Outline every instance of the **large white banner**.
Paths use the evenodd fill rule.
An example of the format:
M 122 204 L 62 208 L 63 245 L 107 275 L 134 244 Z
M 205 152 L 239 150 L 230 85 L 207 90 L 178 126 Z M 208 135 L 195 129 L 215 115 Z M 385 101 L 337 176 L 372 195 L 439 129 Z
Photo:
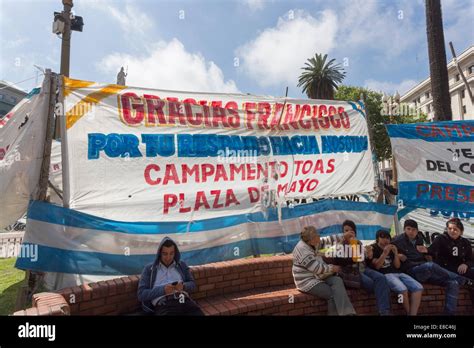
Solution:
M 43 156 L 48 105 L 49 101 L 49 90 L 44 88 L 35 88 L 6 115 L 0 119 L 0 229 L 12 224 L 25 215 L 30 200 L 37 193 L 40 173 Z
M 108 219 L 124 221 L 191 221 L 260 211 L 280 200 L 368 193 L 374 191 L 374 174 L 364 109 L 361 104 L 348 102 L 265 97 L 239 94 L 212 94 L 159 90 L 100 84 L 85 81 L 65 79 L 64 88 L 66 118 L 63 127 L 64 191 L 66 204 L 72 209 Z
M 401 205 L 409 207 L 417 207 L 464 213 L 474 213 L 474 120 L 460 121 L 398 125 L 387 125 L 398 173 L 399 189 L 398 199 Z

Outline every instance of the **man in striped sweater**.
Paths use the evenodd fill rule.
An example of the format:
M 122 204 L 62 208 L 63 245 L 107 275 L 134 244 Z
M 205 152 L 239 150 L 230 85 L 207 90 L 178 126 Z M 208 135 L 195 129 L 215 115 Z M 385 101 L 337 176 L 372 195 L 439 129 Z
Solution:
M 301 240 L 298 242 L 293 251 L 293 263 L 292 272 L 297 289 L 301 291 L 324 299 L 328 301 L 328 315 L 356 315 L 355 311 L 351 303 L 341 278 L 335 275 L 341 269 L 338 265 L 327 264 L 323 261 L 322 256 L 318 254 L 318 248 L 320 241 L 320 237 L 314 226 L 309 226 L 304 228 L 301 234 Z
M 374 293 L 375 295 L 377 308 L 379 315 L 384 316 L 391 315 L 391 305 L 390 301 L 391 297 L 390 292 L 390 287 L 386 278 L 383 274 L 369 267 L 362 267 L 363 264 L 354 260 L 351 256 L 347 256 L 341 259 L 338 264 L 348 265 L 346 264 L 354 264 L 359 266 L 360 274 L 360 286 L 369 293 Z M 362 244 L 356 240 L 357 230 L 355 223 L 350 220 L 345 220 L 342 225 L 342 233 L 323 237 L 320 240 L 319 248 L 324 249 L 335 246 L 350 245 L 352 240 L 357 241 L 357 245 L 361 246 Z M 366 261 L 371 262 L 373 255 L 364 254 Z M 360 254 L 364 253 L 360 250 Z

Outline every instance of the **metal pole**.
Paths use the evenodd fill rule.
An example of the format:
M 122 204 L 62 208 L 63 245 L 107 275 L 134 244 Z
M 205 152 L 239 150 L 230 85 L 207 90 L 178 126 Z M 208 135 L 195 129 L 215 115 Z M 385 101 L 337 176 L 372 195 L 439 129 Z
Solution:
M 61 152 L 62 174 L 62 182 L 63 188 L 62 193 L 63 203 L 63 207 L 69 208 L 69 196 L 70 198 L 69 189 L 69 165 L 67 151 L 67 140 L 66 117 L 66 107 L 64 95 L 64 78 L 59 78 L 59 102 L 62 107 L 62 113 L 59 117 L 58 121 L 59 125 L 61 142 Z
M 49 80 L 49 84 L 48 85 L 49 89 L 48 93 L 49 97 L 49 102 L 48 106 L 47 115 L 46 130 L 42 164 L 39 181 L 39 190 L 38 194 L 37 199 L 42 201 L 46 200 L 49 176 L 51 153 L 52 142 L 54 131 L 54 112 L 56 100 L 57 75 L 51 73 L 51 70 L 47 69 L 46 71 L 45 78 Z
M 70 63 L 70 57 L 71 35 L 71 10 L 73 6 L 73 0 L 62 0 L 63 5 L 64 7 L 62 15 L 65 22 L 64 32 L 62 36 L 61 55 L 61 62 L 60 73 L 61 75 L 69 77 Z

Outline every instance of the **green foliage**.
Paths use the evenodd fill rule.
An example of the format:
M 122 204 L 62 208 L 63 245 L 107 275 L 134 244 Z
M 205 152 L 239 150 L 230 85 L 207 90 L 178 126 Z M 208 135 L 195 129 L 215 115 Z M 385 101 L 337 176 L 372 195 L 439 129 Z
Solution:
M 385 125 L 388 124 L 402 124 L 422 122 L 427 122 L 427 116 L 422 114 L 415 116 L 406 115 L 402 116 L 386 116 L 382 114 L 382 101 L 383 95 L 379 93 L 366 88 L 353 86 L 348 86 L 340 85 L 335 95 L 335 100 L 359 101 L 362 97 L 365 104 L 369 120 L 369 126 L 371 127 L 374 147 L 374 152 L 378 161 L 390 159 L 392 155 L 390 142 Z

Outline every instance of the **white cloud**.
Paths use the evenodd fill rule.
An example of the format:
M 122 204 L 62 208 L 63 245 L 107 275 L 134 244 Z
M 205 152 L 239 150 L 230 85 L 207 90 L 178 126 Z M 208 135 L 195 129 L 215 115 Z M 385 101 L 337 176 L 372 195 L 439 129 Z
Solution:
M 397 83 L 386 81 L 380 81 L 369 79 L 364 82 L 364 86 L 368 87 L 368 88 L 379 92 L 383 92 L 389 95 L 393 95 L 397 92 L 402 95 L 417 84 L 418 82 L 414 80 L 410 79 L 403 80 L 399 83 Z
M 124 9 L 118 9 L 112 6 L 108 6 L 108 11 L 119 23 L 122 29 L 123 30 L 128 33 L 132 32 L 136 33 L 138 32 L 143 34 L 144 32 L 152 27 L 152 20 L 142 11 L 141 11 L 134 6 L 129 4 L 127 4 Z
M 161 41 L 154 45 L 152 47 L 146 56 L 135 56 L 127 54 L 114 53 L 103 58 L 101 62 L 96 67 L 106 73 L 114 73 L 114 79 L 121 66 L 128 67 L 127 85 L 152 88 L 189 91 L 196 91 L 219 92 L 229 93 L 238 92 L 238 88 L 233 80 L 225 80 L 222 70 L 212 61 L 206 61 L 204 57 L 199 53 L 192 53 L 188 52 L 180 41 L 175 38 L 169 42 Z
M 242 62 L 242 70 L 262 86 L 278 85 L 282 83 L 295 84 L 307 59 L 311 57 L 316 53 L 327 53 L 335 46 L 335 36 L 338 26 L 335 14 L 330 9 L 320 13 L 317 19 L 301 9 L 289 12 L 285 18 L 280 17 L 275 27 L 265 29 L 255 39 L 248 42 L 236 49 L 236 54 Z
M 344 43 L 342 47 L 349 52 L 353 49 L 360 50 L 364 50 L 373 49 L 382 60 L 398 59 L 398 57 L 403 53 L 419 45 L 420 41 L 426 39 L 426 33 L 424 29 L 419 27 L 414 17 L 416 8 L 419 4 L 411 0 L 407 1 L 388 2 L 384 2 L 376 0 L 352 0 L 343 2 L 337 11 L 338 14 L 339 30 L 337 34 L 338 42 Z
M 265 6 L 265 0 L 244 0 L 244 5 L 245 5 L 253 12 L 260 10 L 262 10 Z
M 474 4 L 471 0 L 465 1 L 455 0 L 444 0 L 442 3 L 442 11 L 444 28 L 445 40 L 448 62 L 449 64 L 449 58 L 452 57 L 449 46 L 449 42 L 452 41 L 457 55 L 461 53 L 471 45 L 474 43 L 474 24 L 472 20 L 474 13 Z
M 21 46 L 22 46 L 29 41 L 29 38 L 25 37 L 22 37 L 11 40 L 7 40 L 3 38 L 0 38 L 1 40 L 1 44 L 3 49 L 8 49 L 6 50 L 13 49 L 17 48 Z
M 119 23 L 121 29 L 128 34 L 143 34 L 153 26 L 153 21 L 146 13 L 143 9 L 140 9 L 135 5 L 129 1 L 121 2 L 120 7 L 113 6 L 118 2 L 109 0 L 86 0 L 83 5 L 86 7 L 88 6 L 95 10 L 99 10 Z

